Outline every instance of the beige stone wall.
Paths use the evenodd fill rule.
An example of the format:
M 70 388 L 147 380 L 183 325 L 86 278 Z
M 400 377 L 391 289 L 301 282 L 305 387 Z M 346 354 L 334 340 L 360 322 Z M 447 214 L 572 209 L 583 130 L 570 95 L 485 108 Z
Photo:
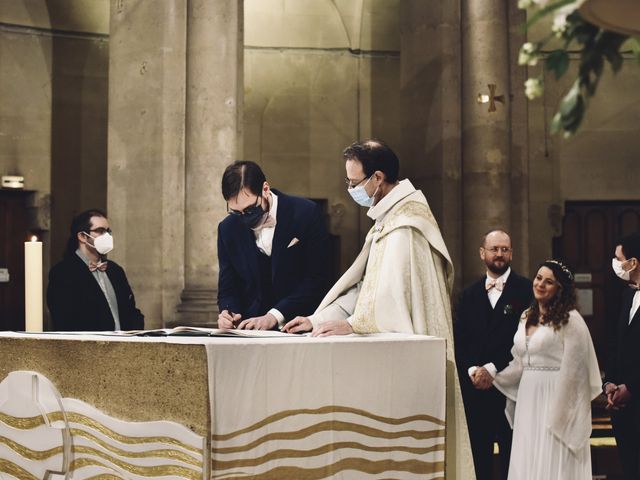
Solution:
M 0 168 L 2 174 L 16 174 L 25 176 L 25 189 L 41 191 L 44 195 L 50 192 L 51 122 L 51 38 L 40 35 L 32 35 L 16 29 L 0 28 L 0 59 L 2 63 L 0 71 Z
M 341 237 L 341 266 L 344 270 L 359 251 L 362 239 L 370 224 L 348 195 L 343 180 L 345 174 L 341 151 L 355 139 L 373 136 L 383 138 L 397 149 L 400 137 L 399 96 L 399 2 L 309 0 L 292 2 L 269 0 L 247 0 L 245 4 L 245 38 L 244 157 L 262 164 L 271 185 L 288 193 L 307 197 L 328 199 L 332 211 L 331 230 Z
M 577 134 L 569 139 L 549 134 L 549 126 L 560 100 L 575 79 L 576 59 L 572 60 L 571 70 L 557 83 L 551 74 L 545 74 L 545 97 L 529 103 L 529 182 L 530 194 L 529 203 L 530 225 L 529 251 L 531 272 L 540 261 L 552 256 L 551 242 L 553 237 L 561 234 L 561 220 L 565 202 L 569 200 L 639 200 L 640 174 L 636 168 L 640 139 L 636 132 L 640 109 L 640 92 L 637 87 L 640 81 L 640 69 L 634 59 L 626 58 L 622 70 L 615 76 L 607 66 L 595 97 L 590 101 L 585 121 Z
M 35 28 L 47 30 L 53 29 L 68 32 L 88 32 L 100 34 L 109 34 L 109 0 L 11 0 L 0 2 L 0 23 L 28 26 Z
M 108 63 L 108 0 L 96 0 L 91 2 L 73 1 L 16 0 L 0 2 L 0 124 L 0 175 L 16 174 L 25 176 L 25 188 L 38 191 L 35 198 L 36 216 L 34 226 L 45 230 L 44 241 L 45 272 L 60 257 L 66 241 L 69 222 L 72 215 L 83 209 L 93 207 L 106 208 L 106 134 Z
M 353 140 L 372 136 L 385 139 L 401 157 L 401 173 L 423 189 L 441 226 L 458 272 L 463 271 L 462 253 L 478 245 L 463 245 L 462 170 L 462 99 L 461 11 L 457 3 L 429 0 L 245 0 L 244 105 L 241 112 L 239 156 L 260 162 L 273 186 L 291 194 L 329 200 L 332 232 L 341 238 L 341 268 L 345 270 L 359 250 L 370 222 L 346 192 L 341 150 Z M 70 215 L 91 206 L 116 208 L 116 260 L 130 267 L 130 281 L 154 327 L 171 319 L 183 284 L 184 111 L 183 66 L 176 49 L 185 47 L 159 31 L 139 40 L 145 48 L 122 44 L 114 64 L 132 91 L 124 91 L 109 77 L 110 7 L 124 12 L 135 3 L 105 0 L 0 0 L 0 173 L 25 175 L 27 188 L 37 190 L 43 225 L 51 229 L 44 252 L 55 261 L 63 247 Z M 635 165 L 640 139 L 635 133 L 640 97 L 637 88 L 640 70 L 630 57 L 618 76 L 607 72 L 590 106 L 584 126 L 576 137 L 568 140 L 547 133 L 556 106 L 571 78 L 569 74 L 559 82 L 547 77 L 545 98 L 529 103 L 522 93 L 526 70 L 514 63 L 524 37 L 520 26 L 525 19 L 512 0 L 509 4 L 509 85 L 498 85 L 498 93 L 509 95 L 508 109 L 510 126 L 511 220 L 516 269 L 527 275 L 541 259 L 551 256 L 551 239 L 558 231 L 565 200 L 621 200 L 638 198 Z M 109 134 L 114 159 L 107 170 L 107 120 L 110 82 L 116 97 L 113 123 Z M 167 98 L 165 104 L 148 107 L 159 93 Z M 546 33 L 544 24 L 528 34 L 531 39 Z M 150 252 L 164 261 L 150 260 L 134 252 Z M 165 41 L 173 49 L 155 49 Z M 174 29 L 170 35 L 185 36 Z M 163 199 L 154 203 L 160 191 Z

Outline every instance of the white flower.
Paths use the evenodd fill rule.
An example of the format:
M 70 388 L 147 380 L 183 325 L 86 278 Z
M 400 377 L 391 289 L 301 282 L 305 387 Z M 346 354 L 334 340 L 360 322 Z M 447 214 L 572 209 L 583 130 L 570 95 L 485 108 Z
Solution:
M 553 23 L 551 30 L 556 34 L 556 36 L 560 37 L 567 27 L 567 23 L 566 19 L 568 14 L 564 13 L 564 14 L 559 12 L 554 16 Z
M 567 27 L 567 17 L 575 11 L 575 5 L 571 4 L 558 9 L 554 16 L 553 22 L 551 30 L 556 34 L 556 36 L 560 37 Z
M 556 36 L 560 37 L 567 27 L 567 17 L 579 8 L 583 4 L 585 0 L 577 0 L 573 2 L 560 8 L 555 12 L 553 21 L 552 30 L 556 35 Z
M 529 100 L 533 100 L 541 96 L 544 90 L 543 83 L 541 78 L 530 78 L 525 81 L 525 94 Z
M 526 9 L 532 6 L 532 5 L 536 5 L 538 8 L 542 8 L 547 4 L 549 0 L 518 0 L 518 8 L 522 9 Z
M 518 61 L 518 65 L 525 65 L 534 66 L 537 64 L 539 56 L 537 52 L 537 46 L 530 42 L 525 42 L 527 43 L 523 44 L 519 52 Z

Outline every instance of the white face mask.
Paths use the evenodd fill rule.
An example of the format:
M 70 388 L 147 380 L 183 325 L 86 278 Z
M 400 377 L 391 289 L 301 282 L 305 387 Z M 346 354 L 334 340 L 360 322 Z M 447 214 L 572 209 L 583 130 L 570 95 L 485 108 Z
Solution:
M 356 187 L 346 189 L 354 201 L 361 206 L 365 207 L 369 207 L 373 206 L 375 197 L 376 193 L 377 195 L 378 187 L 370 198 L 367 193 L 365 187 L 370 180 L 374 176 L 371 176 L 364 185 L 360 185 Z
M 87 244 L 95 249 L 99 253 L 103 255 L 108 253 L 113 250 L 114 246 L 113 238 L 110 233 L 106 232 L 98 237 L 94 238 L 94 242 L 92 246 L 88 241 Z M 90 236 L 84 231 L 85 235 Z
M 612 267 L 615 274 L 620 278 L 625 281 L 629 282 L 631 273 L 635 268 L 627 271 L 621 266 L 629 260 L 623 262 L 614 257 L 612 260 Z

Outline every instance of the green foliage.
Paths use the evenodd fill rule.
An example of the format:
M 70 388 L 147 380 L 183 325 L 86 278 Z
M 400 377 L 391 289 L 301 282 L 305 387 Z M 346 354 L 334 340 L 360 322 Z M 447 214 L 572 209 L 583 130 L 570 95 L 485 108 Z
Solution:
M 555 35 L 563 40 L 563 47 L 549 52 L 544 61 L 544 68 L 553 73 L 557 80 L 568 71 L 570 51 L 579 53 L 579 63 L 577 77 L 572 86 L 560 103 L 558 110 L 551 123 L 551 133 L 563 132 L 565 138 L 573 135 L 579 128 L 586 112 L 589 98 L 596 94 L 598 85 L 606 64 L 608 64 L 614 73 L 622 69 L 623 59 L 620 49 L 629 38 L 628 36 L 602 29 L 585 21 L 576 10 L 566 12 L 574 0 L 562 0 L 548 4 L 536 12 L 527 23 L 528 27 L 545 16 L 552 14 L 556 15 L 553 28 Z M 536 45 L 534 54 L 542 57 L 543 47 L 553 37 L 551 35 Z M 640 63 L 640 42 L 635 38 L 630 43 L 636 57 Z

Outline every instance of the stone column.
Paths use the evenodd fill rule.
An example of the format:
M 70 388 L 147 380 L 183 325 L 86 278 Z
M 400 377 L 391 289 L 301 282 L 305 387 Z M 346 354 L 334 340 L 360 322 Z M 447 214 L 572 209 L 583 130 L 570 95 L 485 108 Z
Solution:
M 158 2 L 143 0 L 111 0 L 109 65 L 107 206 L 111 225 L 114 231 L 115 249 L 109 256 L 124 266 L 139 307 L 145 315 L 145 327 L 150 328 L 162 327 L 166 320 L 174 316 L 183 284 L 184 230 L 184 118 L 186 9 L 185 0 L 165 0 Z
M 508 3 L 503 0 L 486 0 L 481 2 L 471 1 L 462 2 L 462 143 L 463 219 L 462 223 L 463 237 L 463 258 L 462 273 L 464 286 L 481 275 L 484 269 L 478 258 L 479 243 L 483 233 L 492 228 L 502 228 L 510 231 L 511 222 L 510 145 L 509 78 L 509 44 Z M 503 94 L 507 97 L 507 105 L 498 103 L 496 112 L 488 112 L 488 104 L 477 105 L 476 98 L 479 93 L 489 94 L 487 84 L 497 84 L 496 95 Z
M 400 2 L 401 22 L 401 89 L 403 129 L 403 138 L 401 155 L 401 176 L 407 175 L 415 185 L 423 190 L 440 227 L 449 252 L 456 267 L 460 264 L 462 239 L 461 224 L 461 114 L 460 110 L 461 72 L 460 58 L 461 54 L 460 37 L 460 2 L 450 2 L 438 0 L 406 0 Z M 460 276 L 456 270 L 456 288 L 460 287 Z
M 237 120 L 242 89 L 242 0 L 189 0 L 187 11 L 187 63 L 186 116 L 186 143 L 185 250 L 184 263 L 185 285 L 182 295 L 182 302 L 178 308 L 178 321 L 182 324 L 213 326 L 217 320 L 216 293 L 218 272 L 217 249 L 217 224 L 226 214 L 226 205 L 220 193 L 221 176 L 225 167 L 236 159 L 239 140 Z

